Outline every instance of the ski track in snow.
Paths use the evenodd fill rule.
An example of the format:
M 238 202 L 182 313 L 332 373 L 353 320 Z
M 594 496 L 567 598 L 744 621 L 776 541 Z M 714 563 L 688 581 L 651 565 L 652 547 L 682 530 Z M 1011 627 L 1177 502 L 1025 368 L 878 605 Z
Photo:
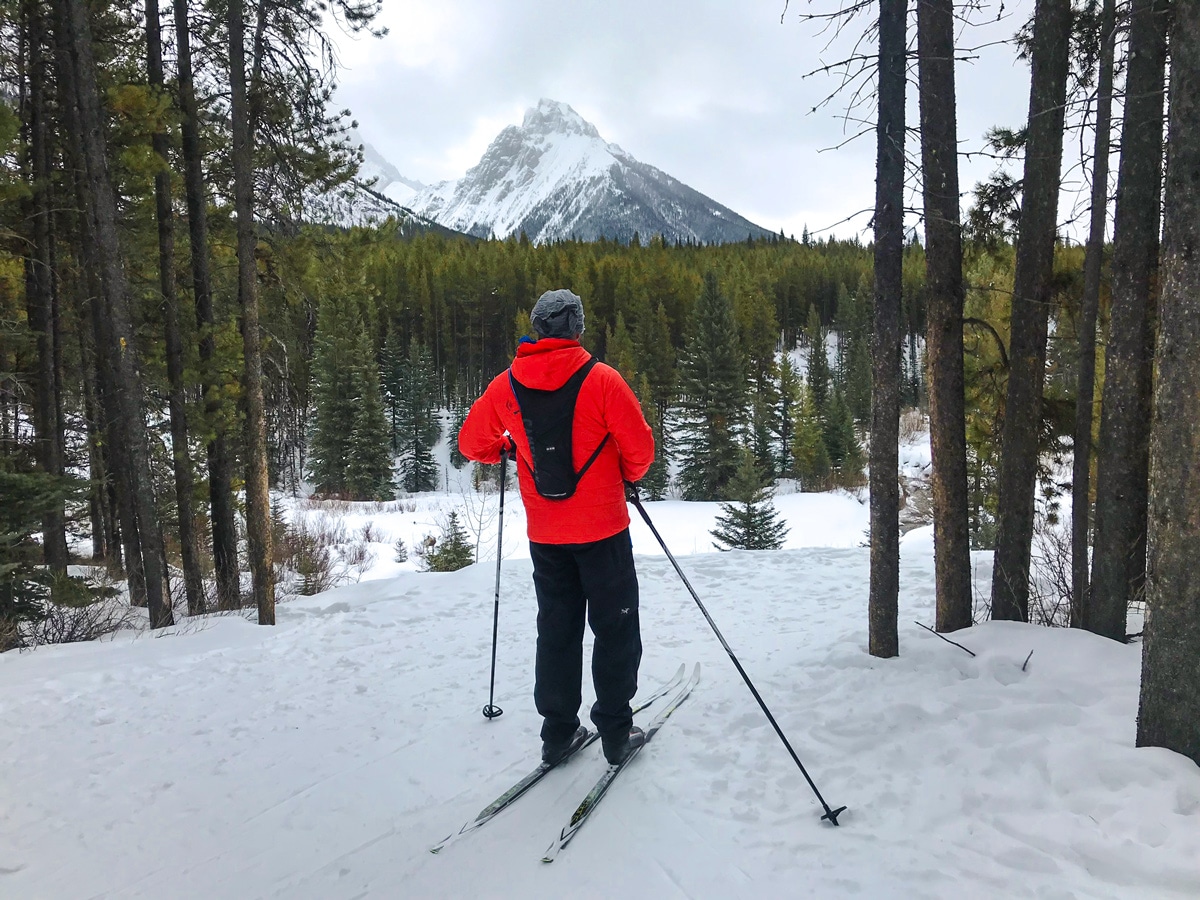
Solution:
M 880 661 L 866 654 L 867 550 L 852 547 L 680 556 L 685 571 L 831 806 L 848 805 L 837 829 L 819 821 L 821 809 L 665 557 L 639 556 L 645 688 L 667 678 L 681 661 L 703 663 L 702 683 L 614 787 L 587 826 L 551 867 L 538 857 L 603 768 L 598 748 L 590 748 L 481 830 L 432 857 L 427 848 L 471 817 L 536 763 L 538 721 L 532 702 L 535 605 L 528 559 L 507 559 L 503 567 L 496 701 L 506 713 L 494 722 L 483 719 L 490 663 L 494 562 L 445 575 L 404 573 L 280 605 L 278 627 L 264 630 L 238 616 L 212 617 L 165 635 L 0 655 L 0 898 L 689 897 L 885 897 L 1178 898 L 1200 896 L 1200 769 L 1179 754 L 1133 748 L 1141 650 L 1079 632 L 993 622 L 953 636 L 978 654 L 976 659 L 912 624 L 933 621 L 933 555 L 927 534 L 915 532 L 903 543 L 900 658 Z M 688 541 L 670 503 L 668 543 Z M 976 583 L 989 584 L 989 558 L 978 556 Z

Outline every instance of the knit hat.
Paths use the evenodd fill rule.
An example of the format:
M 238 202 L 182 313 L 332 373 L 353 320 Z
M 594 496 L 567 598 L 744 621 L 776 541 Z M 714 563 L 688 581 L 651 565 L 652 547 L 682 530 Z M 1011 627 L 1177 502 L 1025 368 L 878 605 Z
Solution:
M 573 338 L 584 332 L 584 316 L 581 298 L 569 290 L 560 289 L 546 292 L 537 301 L 530 315 L 532 326 L 539 336 L 554 338 Z

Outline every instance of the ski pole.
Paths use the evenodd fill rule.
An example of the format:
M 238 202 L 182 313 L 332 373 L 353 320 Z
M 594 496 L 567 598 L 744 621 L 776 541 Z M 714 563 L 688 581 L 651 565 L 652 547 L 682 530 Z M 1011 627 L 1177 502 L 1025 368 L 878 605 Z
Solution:
M 710 626 L 759 705 L 825 811 L 821 819 L 830 821 L 832 825 L 838 825 L 837 817 L 846 810 L 845 805 L 833 810 L 824 799 L 793 748 L 751 680 L 717 626 L 659 533 L 651 521 L 638 496 L 636 484 L 627 483 L 627 497 L 634 505 L 662 548 Z
M 488 703 L 481 712 L 487 719 L 493 719 L 503 714 L 503 710 L 494 705 L 494 691 L 496 664 L 501 567 L 503 543 L 503 522 L 504 500 L 508 457 L 508 447 L 501 450 L 501 463 L 499 505 L 499 521 L 494 603 L 493 638 L 491 661 L 491 674 Z

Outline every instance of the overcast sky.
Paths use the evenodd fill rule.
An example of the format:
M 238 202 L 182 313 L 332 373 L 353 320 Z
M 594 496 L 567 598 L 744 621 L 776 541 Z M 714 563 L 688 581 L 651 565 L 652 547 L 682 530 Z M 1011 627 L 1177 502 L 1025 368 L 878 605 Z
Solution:
M 520 123 L 525 110 L 544 97 L 568 103 L 597 127 L 603 137 L 764 227 L 798 236 L 804 226 L 845 236 L 867 228 L 869 216 L 861 215 L 848 224 L 835 224 L 874 204 L 874 135 L 837 150 L 829 149 L 863 126 L 841 122 L 842 101 L 811 111 L 837 85 L 833 76 L 804 74 L 846 53 L 845 41 L 828 49 L 816 23 L 800 21 L 800 12 L 823 7 L 795 0 L 781 23 L 784 0 L 576 0 L 384 0 L 381 23 L 390 30 L 385 38 L 338 39 L 343 66 L 337 102 L 352 109 L 363 137 L 406 176 L 428 183 L 463 176 L 504 126 Z M 958 64 L 959 136 L 963 151 L 979 150 L 987 127 L 1022 123 L 1028 100 L 1028 69 L 1008 45 L 979 50 L 977 62 Z M 1010 37 L 1032 9 L 1032 0 L 1009 0 L 1005 19 L 963 32 L 960 45 L 977 45 Z M 963 162 L 962 185 L 967 190 L 992 169 L 991 161 Z M 910 123 L 916 121 L 916 90 L 909 86 Z

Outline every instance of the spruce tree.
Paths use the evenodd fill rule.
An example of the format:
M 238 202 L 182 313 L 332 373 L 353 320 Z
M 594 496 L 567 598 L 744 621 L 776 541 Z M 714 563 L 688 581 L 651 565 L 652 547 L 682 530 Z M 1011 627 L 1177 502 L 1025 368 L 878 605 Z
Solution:
M 680 411 L 682 421 L 679 442 L 681 465 L 680 479 L 685 500 L 721 500 L 738 466 L 738 436 L 744 425 L 744 380 L 732 305 L 720 290 L 715 273 L 705 275 L 702 294 L 695 303 L 689 325 L 688 338 L 680 364 Z
M 854 419 L 841 391 L 833 391 L 823 425 L 823 437 L 830 462 L 835 474 L 835 479 L 838 484 L 845 487 L 855 486 L 861 482 L 863 471 L 863 452 L 855 431 Z
M 470 565 L 474 562 L 474 552 L 469 537 L 459 521 L 457 511 L 451 511 L 442 529 L 441 537 L 432 546 L 422 550 L 420 554 L 426 570 L 432 572 L 452 572 Z
M 626 327 L 623 314 L 618 313 L 615 327 L 609 327 L 606 332 L 605 351 L 605 362 L 618 371 L 631 387 L 639 385 L 640 381 L 636 361 L 633 341 Z
M 388 427 L 380 397 L 379 376 L 367 333 L 355 303 L 329 299 L 319 307 L 317 336 L 314 343 L 313 376 L 314 423 L 310 443 L 310 475 L 318 492 L 363 500 L 389 499 L 393 496 L 390 458 L 388 452 Z
M 778 462 L 776 472 L 785 477 L 795 474 L 795 462 L 792 452 L 792 444 L 795 431 L 795 421 L 799 413 L 803 395 L 803 383 L 788 353 L 782 354 L 778 369 L 779 373 L 778 396 L 778 413 L 775 422 L 778 429 L 779 449 Z
M 402 372 L 405 361 L 405 353 L 399 329 L 394 327 L 388 333 L 380 359 L 380 381 L 386 405 L 390 429 L 390 439 L 393 456 L 399 454 L 400 399 L 402 395 Z
M 800 389 L 801 398 L 794 424 L 794 434 L 791 445 L 795 475 L 800 481 L 802 490 L 806 492 L 816 492 L 828 489 L 831 467 L 823 433 L 821 420 L 810 390 L 803 384 Z
M 409 492 L 436 490 L 438 480 L 438 471 L 432 455 L 433 448 L 440 436 L 440 424 L 436 418 L 433 400 L 434 388 L 433 366 L 428 351 L 413 338 L 410 342 L 408 355 L 401 367 L 399 407 L 400 432 L 399 437 L 400 477 L 402 489 Z
M 643 414 L 651 427 L 655 444 L 655 458 L 646 474 L 639 483 L 647 498 L 651 500 L 661 500 L 666 496 L 669 484 L 668 455 L 664 440 L 664 429 L 653 403 L 650 399 L 651 393 L 648 378 L 644 375 L 640 378 L 638 394 L 640 398 Z
M 20 457 L 0 457 L 0 494 L 4 499 L 0 506 L 0 653 L 21 644 L 20 626 L 26 622 L 35 622 L 44 618 L 52 587 L 57 587 L 56 580 L 64 578 L 41 564 L 42 551 L 33 535 L 41 531 L 44 514 L 79 498 L 82 486 L 73 479 L 34 471 Z M 86 594 L 81 582 L 70 579 L 79 595 Z
M 757 466 L 752 452 L 742 449 L 737 471 L 727 487 L 728 502 L 721 503 L 722 515 L 718 517 L 715 529 L 710 532 L 717 541 L 713 544 L 719 549 L 773 550 L 781 548 L 789 530 L 780 519 L 772 501 L 767 480 Z
M 816 305 L 811 305 L 810 309 L 807 330 L 807 337 L 809 344 L 807 383 L 818 415 L 823 418 L 827 409 L 829 393 L 829 383 L 831 375 L 825 347 L 825 332 L 821 324 L 820 318 Z

